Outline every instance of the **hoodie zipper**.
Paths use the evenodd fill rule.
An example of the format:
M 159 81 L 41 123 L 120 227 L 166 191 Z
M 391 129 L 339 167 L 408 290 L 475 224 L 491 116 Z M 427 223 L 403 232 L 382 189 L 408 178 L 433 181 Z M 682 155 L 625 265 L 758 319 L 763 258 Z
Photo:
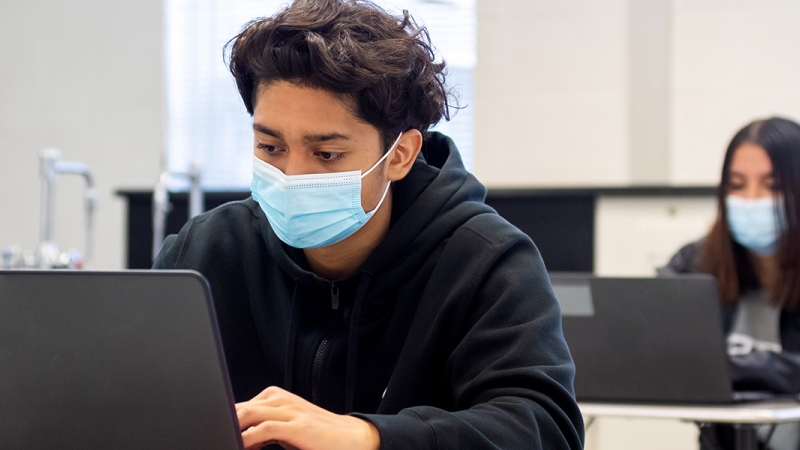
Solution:
M 312 403 L 319 405 L 319 393 L 321 382 L 321 368 L 326 349 L 332 337 L 341 330 L 342 326 L 349 319 L 350 311 L 349 307 L 345 307 L 343 311 L 342 320 L 342 324 L 333 332 L 324 338 L 321 341 L 316 352 L 312 369 L 312 383 L 311 385 Z M 336 300 L 338 309 L 338 286 L 336 290 L 337 294 Z
M 337 286 L 335 282 L 331 282 L 331 306 L 333 310 L 338 310 L 339 306 L 339 289 L 338 284 Z

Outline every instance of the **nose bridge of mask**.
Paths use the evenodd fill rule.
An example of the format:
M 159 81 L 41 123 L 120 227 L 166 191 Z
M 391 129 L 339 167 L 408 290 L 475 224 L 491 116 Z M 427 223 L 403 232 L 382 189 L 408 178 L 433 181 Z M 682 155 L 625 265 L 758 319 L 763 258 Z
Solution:
M 388 151 L 369 169 L 364 173 L 361 176 L 362 179 L 372 172 L 376 167 L 382 163 L 395 148 L 399 140 L 402 136 L 402 131 L 396 139 Z
M 269 180 L 279 186 L 286 189 L 300 189 L 318 185 L 320 182 L 329 185 L 335 184 L 338 185 L 356 183 L 360 181 L 360 171 L 356 170 L 355 171 L 313 174 L 286 175 L 277 168 L 253 155 L 252 159 L 254 171 L 264 178 Z
M 750 199 L 730 195 L 726 197 L 726 204 L 729 210 L 735 210 L 738 214 L 758 215 L 765 217 L 776 214 L 778 219 L 785 219 L 785 213 L 782 196 L 769 196 Z

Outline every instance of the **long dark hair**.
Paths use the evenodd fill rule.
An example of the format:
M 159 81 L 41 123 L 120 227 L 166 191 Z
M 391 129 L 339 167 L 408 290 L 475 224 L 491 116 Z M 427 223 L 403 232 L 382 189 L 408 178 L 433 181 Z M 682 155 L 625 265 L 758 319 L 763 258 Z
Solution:
M 771 299 L 772 304 L 788 310 L 800 310 L 800 124 L 784 118 L 775 117 L 752 122 L 737 132 L 728 146 L 723 163 L 721 182 L 718 188 L 718 217 L 707 239 L 700 263 L 701 270 L 715 276 L 719 281 L 721 301 L 734 304 L 745 291 L 759 287 L 759 282 L 746 250 L 732 238 L 727 219 L 726 199 L 730 185 L 730 168 L 733 154 L 742 144 L 750 143 L 763 147 L 771 161 L 776 195 L 781 196 L 785 210 L 787 227 L 779 239 L 777 256 L 780 271 Z

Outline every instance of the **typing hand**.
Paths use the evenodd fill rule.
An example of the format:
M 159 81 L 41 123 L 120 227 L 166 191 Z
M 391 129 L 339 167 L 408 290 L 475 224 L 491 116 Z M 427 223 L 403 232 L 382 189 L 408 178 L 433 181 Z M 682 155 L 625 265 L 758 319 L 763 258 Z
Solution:
M 336 450 L 377 450 L 380 446 L 379 432 L 371 423 L 352 416 L 334 414 L 278 387 L 269 387 L 249 401 L 236 404 L 236 409 L 245 447 L 249 450 L 259 449 L 266 444 L 278 444 L 288 449 L 307 450 L 325 449 Z

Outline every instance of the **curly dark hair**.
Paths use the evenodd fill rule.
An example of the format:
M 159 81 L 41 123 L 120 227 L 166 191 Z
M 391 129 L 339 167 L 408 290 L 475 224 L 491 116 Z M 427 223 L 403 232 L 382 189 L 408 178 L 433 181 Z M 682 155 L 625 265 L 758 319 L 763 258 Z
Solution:
M 377 128 L 386 152 L 398 133 L 414 128 L 424 133 L 443 118 L 450 120 L 451 94 L 445 84 L 445 62 L 437 63 L 427 29 L 417 24 L 406 10 L 401 17 L 393 16 L 371 2 L 358 0 L 296 0 L 290 6 L 271 17 L 256 19 L 245 25 L 240 33 L 225 45 L 230 48 L 229 65 L 248 113 L 253 115 L 257 86 L 285 80 L 297 85 L 321 89 L 353 98 L 355 117 Z

